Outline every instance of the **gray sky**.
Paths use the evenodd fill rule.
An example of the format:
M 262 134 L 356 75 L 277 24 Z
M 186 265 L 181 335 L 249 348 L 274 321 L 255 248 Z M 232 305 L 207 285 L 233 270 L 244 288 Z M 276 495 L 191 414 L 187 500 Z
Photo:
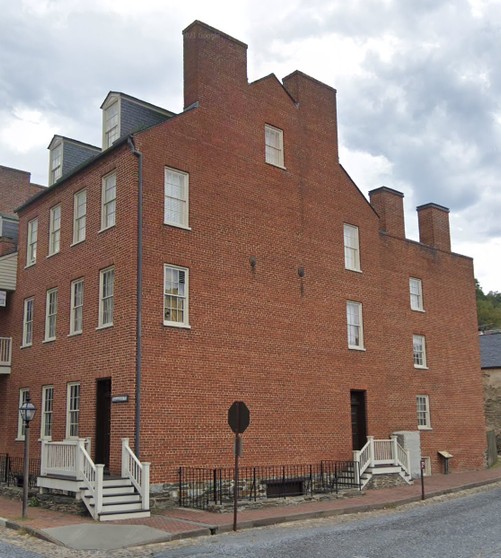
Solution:
M 279 79 L 297 69 L 337 88 L 341 162 L 364 193 L 383 185 L 404 192 L 407 237 L 418 240 L 416 206 L 430 201 L 449 207 L 453 250 L 475 258 L 475 274 L 485 291 L 501 291 L 501 132 L 501 0 L 220 0 L 192 0 L 188 2 L 161 0 L 0 0 L 0 164 L 30 171 L 34 182 L 47 185 L 49 141 L 57 133 L 96 145 L 101 145 L 101 104 L 109 90 L 121 91 L 176 112 L 182 111 L 182 30 L 196 18 L 248 44 L 249 81 L 274 72 Z

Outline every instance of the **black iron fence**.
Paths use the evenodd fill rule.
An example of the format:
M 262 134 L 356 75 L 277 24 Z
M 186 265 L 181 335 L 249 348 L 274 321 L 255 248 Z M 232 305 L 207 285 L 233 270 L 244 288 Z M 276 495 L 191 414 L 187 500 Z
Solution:
M 23 486 L 24 468 L 24 459 L 21 457 L 13 457 L 6 454 L 0 454 L 0 483 L 6 484 L 8 486 Z M 29 487 L 36 487 L 36 480 L 40 473 L 40 459 L 29 459 Z
M 317 464 L 246 467 L 239 468 L 239 480 L 237 496 L 239 500 L 257 501 L 258 499 L 320 494 L 325 493 L 338 493 L 339 489 L 355 488 L 360 489 L 358 470 L 358 463 L 350 461 L 323 461 Z M 179 506 L 204 509 L 232 502 L 234 497 L 234 468 L 203 468 L 181 467 L 179 471 Z

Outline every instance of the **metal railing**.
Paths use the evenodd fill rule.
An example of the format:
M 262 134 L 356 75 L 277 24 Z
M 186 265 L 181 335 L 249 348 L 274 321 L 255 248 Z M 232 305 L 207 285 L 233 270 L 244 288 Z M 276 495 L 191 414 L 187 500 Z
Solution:
M 6 484 L 8 486 L 22 486 L 24 474 L 24 461 L 23 457 L 13 457 L 8 454 L 0 454 L 0 483 Z M 36 486 L 36 480 L 40 470 L 40 459 L 33 458 L 29 460 L 29 486 L 33 488 Z
M 239 468 L 238 500 L 256 501 L 261 498 L 274 497 L 282 497 L 328 493 L 337 493 L 341 489 L 355 488 L 360 489 L 359 480 L 358 463 L 351 461 L 324 461 L 315 464 L 245 467 Z M 178 472 L 179 478 L 179 506 L 202 509 L 232 503 L 234 496 L 234 468 L 208 468 L 180 467 Z
M 11 366 L 12 344 L 12 337 L 0 337 L 0 366 Z

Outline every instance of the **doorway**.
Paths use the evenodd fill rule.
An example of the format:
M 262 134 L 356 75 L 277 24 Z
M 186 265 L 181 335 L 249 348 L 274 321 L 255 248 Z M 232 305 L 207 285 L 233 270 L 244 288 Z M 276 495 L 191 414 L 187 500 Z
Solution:
M 105 473 L 109 473 L 110 449 L 111 417 L 111 378 L 97 379 L 96 404 L 95 454 L 95 464 L 104 464 Z
M 352 434 L 352 450 L 360 450 L 367 442 L 367 429 L 366 406 L 366 391 L 353 390 L 350 392 L 351 398 L 351 412 Z

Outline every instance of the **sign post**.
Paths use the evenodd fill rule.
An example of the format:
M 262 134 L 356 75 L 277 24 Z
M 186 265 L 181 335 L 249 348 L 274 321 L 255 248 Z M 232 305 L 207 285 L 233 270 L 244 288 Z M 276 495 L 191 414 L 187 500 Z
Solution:
M 425 459 L 421 459 L 420 461 L 421 485 L 421 499 L 424 500 L 425 498 L 424 478 L 425 463 Z
M 235 458 L 234 481 L 234 509 L 233 530 L 237 532 L 237 508 L 239 485 L 239 458 L 242 454 L 242 433 L 248 428 L 250 421 L 250 411 L 244 402 L 240 401 L 235 401 L 230 407 L 228 411 L 228 423 L 230 427 L 235 434 L 235 441 L 234 448 Z

